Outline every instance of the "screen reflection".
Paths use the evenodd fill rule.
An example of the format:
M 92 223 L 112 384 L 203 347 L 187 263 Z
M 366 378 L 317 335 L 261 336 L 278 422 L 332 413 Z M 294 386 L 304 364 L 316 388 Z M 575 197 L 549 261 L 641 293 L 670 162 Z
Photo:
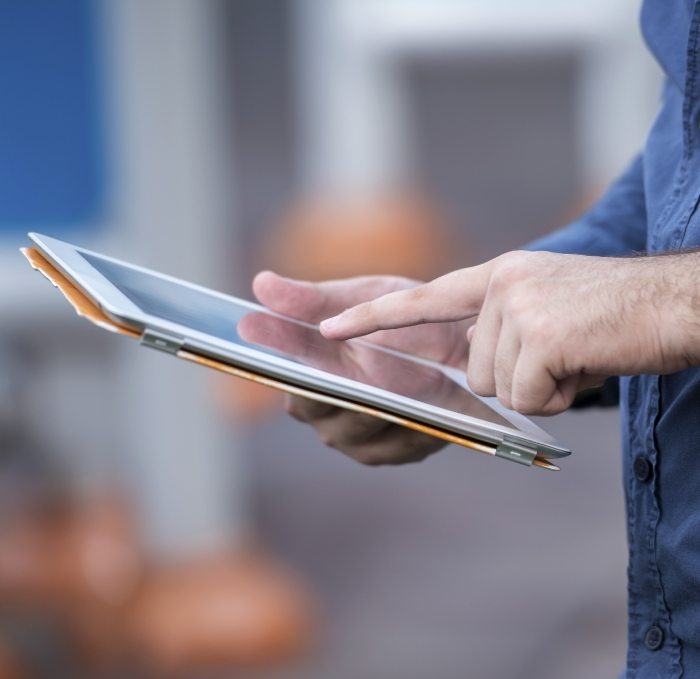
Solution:
M 511 424 L 439 369 L 409 359 L 368 342 L 354 341 L 333 341 L 325 339 L 316 328 L 263 312 L 247 313 L 238 323 L 238 335 L 251 345 L 273 351 L 309 366 L 368 385 L 386 390 L 402 396 L 505 426 L 511 427 Z

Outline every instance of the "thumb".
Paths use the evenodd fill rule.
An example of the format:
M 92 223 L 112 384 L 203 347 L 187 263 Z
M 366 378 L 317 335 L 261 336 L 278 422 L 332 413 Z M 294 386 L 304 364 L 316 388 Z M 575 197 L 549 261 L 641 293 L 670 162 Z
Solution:
M 479 314 L 487 290 L 493 265 L 491 261 L 481 265 L 452 272 L 423 285 L 411 289 L 393 292 L 348 309 L 339 315 L 322 322 L 321 331 L 328 338 L 338 340 L 361 336 L 380 330 L 392 329 L 426 323 L 459 321 Z
M 264 271 L 257 274 L 253 281 L 253 291 L 257 299 L 265 306 L 278 313 L 311 323 L 316 323 L 343 310 L 392 291 L 414 287 L 419 283 L 406 278 L 391 276 L 364 276 L 316 283 L 283 277 L 271 271 Z

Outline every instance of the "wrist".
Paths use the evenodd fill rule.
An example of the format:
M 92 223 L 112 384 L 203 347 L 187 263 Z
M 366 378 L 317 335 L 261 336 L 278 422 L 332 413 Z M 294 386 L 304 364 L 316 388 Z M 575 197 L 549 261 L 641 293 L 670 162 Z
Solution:
M 700 275 L 700 253 L 695 252 L 653 256 L 647 259 L 651 266 L 650 273 L 654 283 L 651 287 L 652 310 L 652 320 L 655 325 L 662 365 L 660 372 L 674 372 L 700 363 Z

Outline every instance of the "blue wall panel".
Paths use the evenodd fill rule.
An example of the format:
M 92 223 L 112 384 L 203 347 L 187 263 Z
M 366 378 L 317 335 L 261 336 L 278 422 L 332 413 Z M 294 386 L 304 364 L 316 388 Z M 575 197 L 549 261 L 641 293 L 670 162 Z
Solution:
M 103 217 L 106 187 L 102 90 L 97 34 L 97 8 L 95 0 L 0 0 L 0 233 L 7 235 L 30 229 L 40 229 L 59 235 L 69 230 L 92 228 Z

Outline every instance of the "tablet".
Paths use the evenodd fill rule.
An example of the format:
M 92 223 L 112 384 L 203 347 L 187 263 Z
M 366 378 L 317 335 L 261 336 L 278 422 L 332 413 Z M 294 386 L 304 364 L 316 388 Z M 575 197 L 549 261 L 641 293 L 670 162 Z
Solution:
M 517 463 L 557 469 L 550 461 L 570 454 L 570 450 L 522 415 L 504 408 L 495 398 L 478 397 L 469 388 L 463 371 L 362 340 L 335 341 L 324 339 L 316 326 L 283 316 L 250 301 L 240 299 L 122 261 L 46 236 L 33 233 L 28 235 L 42 255 L 114 323 L 141 338 L 141 344 L 221 369 L 230 366 L 232 372 L 297 393 L 378 416 Z

